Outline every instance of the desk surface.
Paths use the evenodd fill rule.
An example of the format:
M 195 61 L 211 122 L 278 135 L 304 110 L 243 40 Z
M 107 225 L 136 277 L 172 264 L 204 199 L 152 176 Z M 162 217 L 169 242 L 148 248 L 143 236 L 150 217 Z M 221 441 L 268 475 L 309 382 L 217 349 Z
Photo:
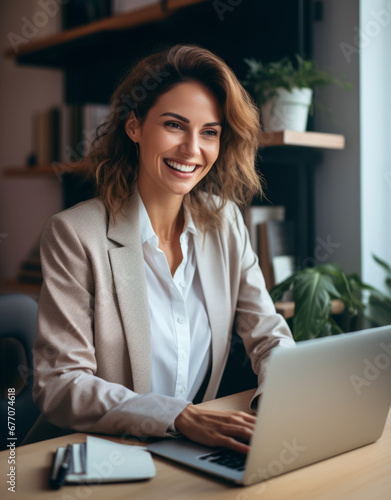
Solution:
M 384 433 L 377 442 L 289 473 L 268 480 L 248 487 L 233 486 L 176 464 L 154 457 L 156 468 L 156 477 L 148 481 L 106 485 L 82 486 L 64 486 L 61 490 L 53 491 L 48 488 L 48 477 L 53 453 L 57 447 L 72 442 L 84 442 L 86 434 L 78 433 L 16 448 L 16 494 L 7 491 L 6 475 L 9 470 L 8 459 L 9 451 L 0 452 L 1 473 L 0 486 L 0 498 L 50 500 L 54 499 L 69 500 L 127 500 L 131 498 L 146 500 L 180 500 L 184 499 L 221 500 L 315 500 L 389 500 L 391 496 L 391 413 L 390 411 Z M 201 404 L 202 406 L 217 409 L 230 409 L 247 410 L 253 390 Z M 108 438 L 119 442 L 120 438 Z

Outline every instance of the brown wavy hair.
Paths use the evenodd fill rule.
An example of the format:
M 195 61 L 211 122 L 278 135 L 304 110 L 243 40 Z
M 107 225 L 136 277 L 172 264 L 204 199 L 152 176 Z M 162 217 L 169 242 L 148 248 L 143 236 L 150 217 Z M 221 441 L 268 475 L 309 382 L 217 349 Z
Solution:
M 223 112 L 223 124 L 220 142 L 220 153 L 211 170 L 184 198 L 183 204 L 189 208 L 195 223 L 203 230 L 219 226 L 222 220 L 221 210 L 230 199 L 242 209 L 249 204 L 256 194 L 262 195 L 262 185 L 255 168 L 255 162 L 261 129 L 259 111 L 251 97 L 239 82 L 234 73 L 221 58 L 206 49 L 194 44 L 177 44 L 162 51 L 150 55 L 138 61 L 122 80 L 111 97 L 111 111 L 106 120 L 97 130 L 90 153 L 82 160 L 81 169 L 85 178 L 93 178 L 97 195 L 104 203 L 107 210 L 113 217 L 121 210 L 130 195 L 137 180 L 138 169 L 137 146 L 130 140 L 125 131 L 125 123 L 130 111 L 134 111 L 136 117 L 142 124 L 158 97 L 180 82 L 195 81 L 200 82 L 210 89 L 217 99 Z

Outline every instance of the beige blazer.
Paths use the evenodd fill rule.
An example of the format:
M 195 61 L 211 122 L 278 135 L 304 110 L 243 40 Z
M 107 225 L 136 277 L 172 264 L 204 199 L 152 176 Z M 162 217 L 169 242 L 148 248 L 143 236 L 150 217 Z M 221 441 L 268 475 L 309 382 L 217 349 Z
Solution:
M 134 195 L 128 199 L 124 215 L 118 215 L 115 224 L 98 198 L 83 202 L 50 218 L 44 228 L 41 240 L 41 259 L 44 280 L 39 302 L 38 334 L 34 347 L 34 399 L 42 413 L 41 421 L 45 419 L 59 427 L 99 433 L 164 436 L 168 427 L 188 403 L 180 399 L 151 393 L 151 339 L 147 292 L 139 225 L 138 198 Z M 238 208 L 230 202 L 224 210 L 223 227 L 195 236 L 195 252 L 212 334 L 212 369 L 203 401 L 216 397 L 230 348 L 230 342 L 233 329 L 241 336 L 259 382 L 258 396 L 261 392 L 266 365 L 265 360 L 276 345 L 294 345 L 290 331 L 284 319 L 277 313 L 266 289 L 257 258 L 251 248 L 247 231 Z

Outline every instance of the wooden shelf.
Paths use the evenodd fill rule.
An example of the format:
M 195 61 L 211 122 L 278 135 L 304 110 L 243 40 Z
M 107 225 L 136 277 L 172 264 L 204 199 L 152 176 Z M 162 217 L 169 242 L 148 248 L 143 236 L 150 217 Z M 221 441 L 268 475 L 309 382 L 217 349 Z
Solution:
M 286 320 L 294 316 L 295 304 L 292 300 L 287 302 L 276 302 L 275 305 L 277 313 L 281 314 Z M 343 302 L 339 300 L 332 300 L 332 314 L 336 315 L 340 314 L 345 310 L 345 306 Z
M 297 146 L 313 148 L 336 149 L 344 149 L 345 145 L 345 139 L 343 135 L 317 132 L 298 132 L 290 130 L 282 130 L 284 131 L 269 132 L 265 132 L 261 134 L 259 146 L 262 147 L 290 146 Z
M 40 53 L 54 49 L 100 34 L 107 32 L 115 32 L 123 30 L 127 30 L 150 23 L 161 21 L 169 17 L 177 10 L 187 6 L 208 1 L 206 0 L 168 0 L 166 10 L 161 9 L 163 4 L 159 3 L 102 19 L 94 22 L 45 37 L 31 41 L 18 47 L 17 54 L 13 48 L 8 48 L 3 52 L 6 57 L 16 57 L 19 61 L 28 64 L 37 64 L 41 63 Z M 55 62 L 49 65 L 56 66 Z

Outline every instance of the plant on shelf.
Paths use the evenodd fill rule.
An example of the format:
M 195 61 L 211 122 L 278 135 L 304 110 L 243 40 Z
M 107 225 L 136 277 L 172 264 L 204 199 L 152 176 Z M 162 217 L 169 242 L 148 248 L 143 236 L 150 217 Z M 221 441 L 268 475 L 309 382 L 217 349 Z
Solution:
M 281 300 L 284 293 L 290 290 L 295 304 L 295 314 L 288 321 L 296 341 L 342 333 L 373 326 L 379 326 L 391 324 L 391 298 L 375 288 L 362 282 L 361 278 L 356 274 L 346 275 L 337 263 L 332 263 L 299 270 L 281 283 L 273 287 L 270 293 L 274 302 Z M 343 314 L 338 318 L 332 316 L 331 308 L 333 299 L 343 301 L 345 308 Z M 391 289 L 391 270 L 390 266 L 378 258 L 373 256 L 375 260 L 387 273 L 386 285 Z
M 294 65 L 291 59 L 286 57 L 276 62 L 263 63 L 252 58 L 243 59 L 249 67 L 245 79 L 241 81 L 243 85 L 255 99 L 261 110 L 264 129 L 272 131 L 286 129 L 305 131 L 307 123 L 309 109 L 312 102 L 312 96 L 314 88 L 322 88 L 331 84 L 336 84 L 350 90 L 352 86 L 342 74 L 341 79 L 336 78 L 328 71 L 317 69 L 315 61 L 305 60 L 296 54 L 297 65 Z

